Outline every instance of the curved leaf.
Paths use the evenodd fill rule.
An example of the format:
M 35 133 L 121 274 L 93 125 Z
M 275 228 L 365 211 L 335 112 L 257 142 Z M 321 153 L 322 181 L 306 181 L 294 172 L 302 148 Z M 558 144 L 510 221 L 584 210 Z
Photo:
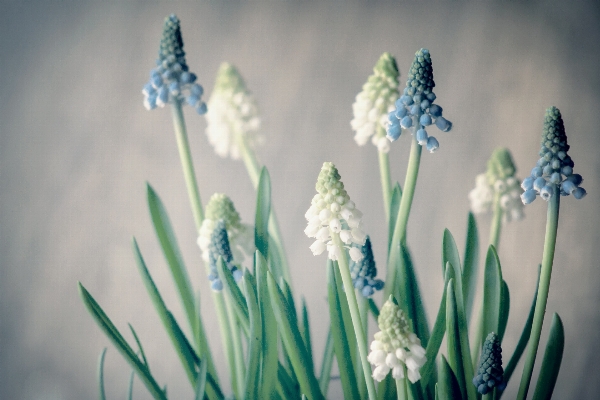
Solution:
M 564 329 L 562 321 L 558 314 L 554 312 L 548 341 L 546 347 L 539 376 L 533 398 L 535 400 L 547 400 L 551 399 L 552 395 L 560 369 L 564 348 Z
M 98 363 L 98 371 L 99 399 L 102 400 L 106 400 L 105 390 L 104 379 L 104 366 L 105 356 L 108 348 L 104 348 L 100 355 Z
M 476 289 L 478 270 L 479 248 L 479 236 L 476 221 L 474 215 L 470 211 L 468 218 L 466 241 L 463 265 L 463 295 L 465 303 L 465 311 L 468 323 L 471 319 L 471 316 Z
M 461 400 L 462 398 L 461 392 L 458 381 L 446 359 L 442 354 L 441 359 L 439 374 L 439 382 L 437 386 L 436 394 L 436 398 L 447 400 Z
M 271 188 L 270 177 L 266 167 L 263 167 L 261 171 L 257 189 L 257 197 L 255 219 L 255 226 L 254 235 L 256 248 L 266 259 L 268 258 L 269 238 L 268 228 L 271 206 Z

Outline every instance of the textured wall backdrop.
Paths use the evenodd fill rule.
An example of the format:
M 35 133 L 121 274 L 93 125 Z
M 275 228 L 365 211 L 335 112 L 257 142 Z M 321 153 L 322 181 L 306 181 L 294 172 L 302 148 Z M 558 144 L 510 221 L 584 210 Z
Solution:
M 376 152 L 372 146 L 356 147 L 350 129 L 351 105 L 382 51 L 396 55 L 404 82 L 415 50 L 429 47 L 433 59 L 438 97 L 455 129 L 439 136 L 441 148 L 435 155 L 424 153 L 408 235 L 428 312 L 434 314 L 441 294 L 440 246 L 443 229 L 449 227 L 463 248 L 468 208 L 467 194 L 494 147 L 509 146 L 523 178 L 535 162 L 545 109 L 554 104 L 562 110 L 577 172 L 583 174 L 589 195 L 585 200 L 564 199 L 548 312 L 561 314 L 566 327 L 566 348 L 555 398 L 589 399 L 600 390 L 600 381 L 590 379 L 590 371 L 600 370 L 599 314 L 600 204 L 598 145 L 600 11 L 596 3 L 547 2 L 543 5 L 512 2 L 469 5 L 463 3 L 365 4 L 248 4 L 127 2 L 3 2 L 0 9 L 0 268 L 0 399 L 84 399 L 96 397 L 96 356 L 108 345 L 106 380 L 110 399 L 124 396 L 130 370 L 85 311 L 77 295 L 76 282 L 82 280 L 121 330 L 131 321 L 145 345 L 153 372 L 161 383 L 167 383 L 172 399 L 191 398 L 192 392 L 143 287 L 130 250 L 131 236 L 135 235 L 161 291 L 178 316 L 182 314 L 145 205 L 145 181 L 151 182 L 166 203 L 194 284 L 201 294 L 205 324 L 215 324 L 179 161 L 168 110 L 148 112 L 142 107 L 141 89 L 154 62 L 164 17 L 173 12 L 181 17 L 188 62 L 209 94 L 220 62 L 229 60 L 239 68 L 259 103 L 268 144 L 259 150 L 260 160 L 270 168 L 275 202 L 292 266 L 293 284 L 306 298 L 311 312 L 315 351 L 322 352 L 328 315 L 321 311 L 325 304 L 325 258 L 311 256 L 303 216 L 314 193 L 314 183 L 323 160 L 337 164 L 348 191 L 364 214 L 365 229 L 372 235 L 376 259 L 383 265 L 385 234 Z M 545 204 L 539 200 L 526 208 L 526 219 L 506 226 L 500 253 L 512 305 L 504 352 L 511 354 L 527 314 L 541 256 L 545 223 Z M 215 192 L 228 192 L 246 222 L 253 221 L 254 193 L 241 163 L 217 158 L 204 136 L 205 120 L 187 109 L 185 113 L 203 201 Z M 403 180 L 410 141 L 403 136 L 391 149 L 392 179 Z M 216 328 L 208 332 L 223 377 L 226 370 Z M 487 240 L 488 218 L 478 218 L 483 241 Z M 514 397 L 520 367 L 508 389 L 507 398 Z M 150 397 L 137 381 L 135 399 Z M 334 387 L 331 398 L 341 397 Z

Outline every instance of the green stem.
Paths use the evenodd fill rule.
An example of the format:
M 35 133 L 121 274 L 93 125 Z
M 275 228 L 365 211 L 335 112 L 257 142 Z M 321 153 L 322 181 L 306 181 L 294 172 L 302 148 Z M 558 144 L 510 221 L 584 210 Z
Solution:
M 275 211 L 272 205 L 268 225 L 269 234 L 275 245 L 276 249 L 279 254 L 279 259 L 282 265 L 280 267 L 282 276 L 291 285 L 291 278 L 286 253 L 284 247 L 281 233 Z M 261 169 L 255 154 L 248 145 L 244 137 L 238 134 L 236 137 L 236 142 L 241 153 L 247 171 L 251 181 L 255 189 L 258 187 Z
M 346 251 L 340 238 L 338 233 L 332 233 L 333 244 L 339 248 L 339 255 L 338 263 L 347 298 L 353 326 L 358 346 L 364 376 L 367 386 L 368 395 L 370 400 L 374 400 L 377 398 L 373 379 L 371 375 L 371 367 L 367 359 L 368 354 L 367 350 L 366 339 L 362 324 L 358 305 L 350 273 Z
M 197 230 L 199 230 L 204 218 L 204 215 L 194 169 L 187 134 L 181 103 L 176 100 L 172 105 L 172 113 L 175 133 L 177 140 L 178 148 L 189 197 Z
M 406 373 L 407 375 L 406 367 L 403 367 L 404 371 L 405 378 L 399 379 L 395 379 L 396 384 L 397 398 L 399 400 L 409 400 L 409 398 L 407 386 L 407 382 Z
M 392 239 L 392 244 L 388 264 L 388 275 L 386 281 L 389 283 L 385 285 L 383 299 L 388 298 L 395 285 L 398 270 L 394 267 L 399 262 L 404 262 L 400 256 L 400 245 L 405 245 L 406 241 L 406 231 L 409 216 L 415 191 L 420 163 L 422 148 L 416 140 L 416 135 L 413 133 L 411 148 L 406 176 L 396 222 Z M 415 132 L 422 126 L 418 123 L 415 128 Z
M 236 318 L 235 311 L 231 303 L 231 299 L 227 296 L 225 296 L 225 302 L 229 326 L 231 330 L 231 334 L 233 351 L 235 369 L 235 373 L 232 377 L 232 385 L 237 399 L 244 399 L 245 369 L 245 365 L 243 351 L 240 334 L 240 330 Z
M 390 220 L 389 219 L 392 190 L 392 184 L 390 171 L 389 154 L 386 152 L 378 151 L 379 160 L 380 176 L 383 195 L 384 208 L 386 221 Z M 376 135 L 385 135 L 383 127 L 379 126 L 378 127 Z
M 368 349 L 368 299 L 359 293 L 355 294 L 357 299 L 361 321 L 362 326 L 365 340 L 365 345 Z M 357 378 L 357 382 L 361 398 L 365 398 L 367 388 L 364 380 L 360 378 L 360 372 L 363 368 L 358 365 L 354 368 L 356 368 Z M 357 347 L 356 351 L 358 351 L 358 359 L 360 359 L 360 351 Z
M 232 329 L 231 328 L 229 319 L 227 316 L 227 310 L 223 291 L 218 292 L 213 292 L 213 300 L 214 298 L 217 313 L 217 317 L 221 333 L 221 337 L 223 340 L 223 344 L 231 379 L 232 388 L 236 388 L 236 383 L 234 380 L 236 375 L 235 362 L 235 357 L 233 349 Z
M 517 399 L 522 400 L 526 398 L 530 383 L 540 338 L 547 301 L 549 291 L 557 234 L 560 203 L 560 196 L 555 188 L 555 193 L 548 202 L 547 218 L 545 240 L 540 278 L 538 288 L 538 292 L 531 333 L 530 337 L 522 376 Z
M 491 226 L 490 231 L 490 236 L 489 243 L 495 247 L 497 251 L 498 251 L 502 226 L 502 221 L 503 213 L 502 209 L 500 205 L 500 194 L 496 193 L 494 196 L 493 217 Z

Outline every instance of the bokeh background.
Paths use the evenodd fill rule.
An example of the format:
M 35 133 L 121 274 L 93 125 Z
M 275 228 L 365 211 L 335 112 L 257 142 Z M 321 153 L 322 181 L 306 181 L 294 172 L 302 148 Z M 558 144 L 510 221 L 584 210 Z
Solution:
M 600 9 L 596 2 L 376 3 L 285 3 L 156 2 L 4 1 L 0 6 L 0 347 L 0 399 L 87 399 L 96 397 L 96 362 L 101 349 L 107 345 L 106 379 L 109 398 L 124 398 L 130 369 L 87 314 L 77 295 L 76 282 L 82 281 L 124 333 L 131 322 L 144 344 L 153 373 L 175 399 L 191 398 L 192 392 L 139 278 L 129 244 L 134 235 L 166 300 L 177 316 L 182 314 L 169 273 L 151 225 L 145 202 L 145 181 L 151 182 L 166 204 L 194 285 L 201 295 L 203 316 L 223 380 L 227 380 L 223 354 L 181 171 L 168 110 L 145 111 L 140 91 L 156 58 L 163 18 L 172 12 L 180 15 L 189 65 L 210 95 L 219 64 L 226 60 L 238 66 L 259 103 L 267 144 L 257 152 L 271 173 L 274 198 L 291 264 L 294 289 L 306 297 L 311 315 L 315 352 L 322 352 L 328 319 L 325 308 L 325 257 L 312 257 L 304 232 L 304 217 L 322 161 L 335 162 L 350 194 L 364 214 L 363 221 L 374 242 L 375 255 L 382 270 L 386 237 L 375 147 L 356 147 L 350 127 L 351 105 L 381 53 L 387 50 L 397 57 L 403 83 L 415 51 L 422 47 L 431 49 L 439 100 L 454 127 L 451 133 L 437 135 L 442 148 L 434 155 L 424 152 L 408 236 L 427 309 L 432 317 L 438 306 L 442 288 L 440 248 L 443 228 L 449 228 L 463 249 L 468 206 L 467 195 L 495 146 L 510 147 L 522 179 L 536 162 L 545 108 L 555 104 L 562 111 L 577 172 L 583 174 L 589 195 L 582 202 L 569 197 L 562 202 L 557 250 L 543 338 L 547 337 L 550 315 L 558 311 L 566 327 L 566 346 L 555 398 L 592 399 L 600 389 L 600 381 L 592 378 L 599 365 L 600 214 L 598 111 L 599 107 Z M 514 349 L 534 291 L 537 266 L 541 258 L 545 225 L 545 202 L 539 200 L 526 208 L 526 219 L 505 227 L 500 252 L 512 304 L 504 348 L 506 361 Z M 186 109 L 187 124 L 203 202 L 215 191 L 229 194 L 246 222 L 253 222 L 254 193 L 242 163 L 218 158 L 207 143 L 204 118 Z M 407 136 L 391 146 L 392 179 L 403 181 L 409 146 Z M 478 217 L 483 242 L 488 241 L 489 217 Z M 507 390 L 507 399 L 515 396 L 521 365 Z M 150 398 L 139 381 L 135 382 L 135 399 Z M 333 385 L 329 397 L 340 398 L 342 393 Z

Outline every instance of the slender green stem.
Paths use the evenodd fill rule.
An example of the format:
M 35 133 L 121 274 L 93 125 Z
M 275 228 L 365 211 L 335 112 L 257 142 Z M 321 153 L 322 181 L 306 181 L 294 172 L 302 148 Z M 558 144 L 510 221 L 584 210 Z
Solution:
M 494 196 L 493 215 L 492 223 L 490 229 L 490 234 L 489 243 L 495 247 L 497 251 L 498 251 L 502 226 L 502 221 L 503 213 L 502 209 L 500 205 L 500 194 L 496 193 Z
M 556 192 L 550 199 L 548 204 L 546 230 L 541 272 L 538 288 L 538 292 L 531 333 L 527 349 L 526 357 L 522 376 L 517 399 L 522 400 L 526 398 L 530 383 L 540 338 L 549 290 L 557 235 L 560 201 L 560 195 Z
M 213 300 L 214 298 L 217 313 L 217 317 L 221 333 L 221 337 L 223 340 L 223 344 L 229 370 L 232 382 L 231 383 L 233 388 L 237 387 L 234 379 L 236 375 L 235 362 L 235 357 L 233 349 L 232 330 L 228 316 L 223 291 L 218 292 L 213 292 Z
M 398 262 L 402 262 L 402 257 L 400 257 L 400 245 L 405 245 L 406 241 L 406 229 L 414 195 L 418 176 L 422 147 L 416 140 L 416 135 L 413 134 L 411 148 L 402 196 L 392 239 L 392 244 L 388 262 L 388 269 L 386 281 L 387 283 L 384 288 L 384 299 L 388 298 L 395 286 L 396 278 L 398 271 L 395 267 Z M 415 131 L 421 128 L 419 123 L 415 129 Z
M 232 377 L 232 384 L 236 398 L 240 399 L 244 398 L 245 368 L 245 364 L 243 351 L 240 334 L 240 330 L 236 318 L 235 311 L 231 303 L 231 299 L 227 296 L 225 296 L 225 303 L 227 310 L 227 314 L 231 331 L 232 343 L 235 368 L 235 373 Z
M 291 278 L 287 258 L 277 217 L 273 206 L 271 206 L 271 211 L 268 226 L 269 234 L 275 245 L 282 265 L 280 266 L 282 275 L 287 282 L 291 284 Z M 258 187 L 260 175 L 260 166 L 255 154 L 247 144 L 245 138 L 241 135 L 236 135 L 236 142 L 242 155 L 243 160 L 251 181 L 255 189 Z
M 379 163 L 381 183 L 383 195 L 384 208 L 386 220 L 387 222 L 389 220 L 391 199 L 392 191 L 392 184 L 390 171 L 389 156 L 387 152 L 378 151 L 379 159 Z M 384 128 L 380 126 L 378 126 L 376 135 L 385 135 Z
M 362 324 L 358 305 L 350 273 L 346 251 L 340 238 L 338 233 L 332 233 L 333 244 L 339 247 L 340 255 L 338 262 L 339 267 L 348 302 L 351 317 L 356 338 L 358 345 L 361 362 L 364 375 L 367 386 L 368 395 L 370 400 L 374 400 L 377 398 L 373 379 L 371 375 L 371 367 L 367 359 L 368 354 L 367 350 L 366 339 Z
M 202 205 L 198 188 L 190 149 L 187 134 L 181 103 L 176 100 L 172 105 L 172 113 L 175 132 L 185 180 L 191 205 L 195 223 L 197 230 L 199 230 L 203 220 L 204 216 Z
M 482 395 L 482 400 L 493 400 L 493 392 L 494 391 L 490 392 L 484 395 Z
M 405 378 L 399 379 L 395 379 L 396 384 L 397 398 L 399 400 L 409 400 L 409 397 L 407 385 L 407 377 L 406 379 L 407 374 L 406 367 L 403 366 Z
M 365 345 L 368 349 L 368 299 L 358 293 L 356 296 L 358 304 L 365 341 Z M 366 383 L 360 376 L 362 370 L 361 366 L 358 365 L 355 367 L 357 376 L 357 383 L 359 391 L 361 398 L 365 398 L 367 389 L 366 387 Z M 358 356 L 357 359 L 360 359 L 360 351 L 358 347 L 354 350 L 358 352 Z

